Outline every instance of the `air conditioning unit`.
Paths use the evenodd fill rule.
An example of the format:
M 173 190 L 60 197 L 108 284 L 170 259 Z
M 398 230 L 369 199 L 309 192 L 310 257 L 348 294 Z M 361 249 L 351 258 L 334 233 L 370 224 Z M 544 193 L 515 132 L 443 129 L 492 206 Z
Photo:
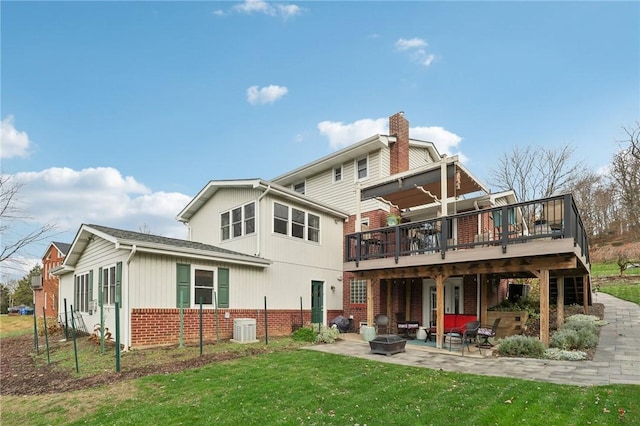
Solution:
M 259 341 L 256 338 L 256 320 L 251 318 L 239 318 L 234 320 L 234 328 L 233 339 L 230 340 L 237 343 L 254 343 Z

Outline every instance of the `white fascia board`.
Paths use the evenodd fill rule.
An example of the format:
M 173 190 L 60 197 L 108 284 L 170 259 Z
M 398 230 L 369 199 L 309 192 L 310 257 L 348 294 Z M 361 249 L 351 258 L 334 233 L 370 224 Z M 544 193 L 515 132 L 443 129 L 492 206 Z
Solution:
M 262 180 L 253 178 L 252 179 L 232 180 L 210 180 L 175 217 L 179 222 L 187 223 L 196 212 L 221 188 L 246 187 L 255 187 Z

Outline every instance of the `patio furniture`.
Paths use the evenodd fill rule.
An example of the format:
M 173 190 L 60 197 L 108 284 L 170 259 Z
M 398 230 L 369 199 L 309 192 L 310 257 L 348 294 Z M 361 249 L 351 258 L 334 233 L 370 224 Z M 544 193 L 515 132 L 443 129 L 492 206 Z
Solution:
M 478 320 L 475 315 L 461 314 L 444 314 L 444 323 L 443 332 L 446 337 L 446 333 L 453 333 L 462 334 L 465 329 L 465 325 L 469 322 Z M 437 330 L 435 321 L 432 321 L 431 327 L 428 329 L 428 333 L 427 339 L 431 341 L 431 336 L 436 334 Z
M 462 354 L 464 354 L 464 349 L 465 343 L 469 352 L 470 352 L 469 345 L 472 341 L 477 341 L 478 333 L 480 326 L 480 321 L 473 321 L 465 324 L 465 330 L 462 335 Z
M 419 321 L 411 320 L 407 321 L 405 318 L 405 314 L 401 312 L 396 312 L 396 319 L 397 331 L 399 335 L 401 330 L 403 330 L 403 337 L 410 337 L 409 335 L 412 330 L 416 334 L 419 327 Z
M 495 338 L 496 334 L 501 318 L 495 319 L 493 324 L 490 328 L 487 326 L 481 326 L 477 331 L 477 336 L 482 338 L 484 340 L 478 344 L 478 347 L 490 348 L 494 346 L 494 343 L 489 342 L 488 338 Z
M 390 324 L 390 319 L 387 315 L 381 314 L 377 314 L 374 320 L 376 332 L 376 334 L 390 334 L 390 329 L 391 331 Z M 384 330 L 384 333 L 381 333 L 382 330 Z

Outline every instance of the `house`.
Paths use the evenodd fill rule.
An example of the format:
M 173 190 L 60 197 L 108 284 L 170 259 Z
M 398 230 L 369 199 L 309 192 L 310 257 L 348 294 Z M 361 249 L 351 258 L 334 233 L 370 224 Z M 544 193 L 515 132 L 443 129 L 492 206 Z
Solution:
M 409 138 L 409 124 L 402 112 L 389 117 L 389 135 L 375 135 L 268 181 L 259 179 L 209 181 L 175 218 L 188 228 L 188 240 L 176 240 L 91 225 L 82 225 L 62 266 L 56 272 L 61 278 L 61 297 L 71 300 L 85 323 L 114 327 L 115 301 L 121 301 L 120 321 L 126 346 L 143 346 L 178 342 L 183 311 L 187 339 L 194 340 L 200 296 L 205 295 L 205 338 L 234 336 L 234 319 L 255 320 L 257 336 L 289 334 L 295 325 L 310 321 L 325 324 L 339 314 L 350 318 L 355 326 L 372 323 L 375 315 L 383 313 L 394 319 L 398 314 L 421 324 L 436 324 L 437 334 L 443 335 L 444 313 L 472 315 L 484 321 L 492 297 L 503 290 L 489 283 L 506 283 L 506 279 L 538 277 L 541 281 L 542 320 L 548 319 L 551 288 L 559 305 L 563 305 L 565 280 L 582 289 L 581 302 L 588 307 L 589 263 L 587 237 L 570 193 L 542 200 L 517 200 L 512 190 L 494 194 L 454 156 L 440 155 L 433 143 Z M 541 340 L 548 340 L 548 323 L 541 326 Z
M 60 277 L 60 302 L 72 307 L 79 326 L 87 330 L 115 330 L 117 315 L 120 323 L 121 341 L 126 347 L 138 347 L 198 340 L 200 299 L 207 313 L 205 335 L 206 340 L 233 337 L 235 319 L 255 319 L 258 333 L 264 335 L 266 309 L 270 335 L 291 334 L 292 324 L 311 321 L 326 323 L 329 317 L 342 313 L 341 287 L 342 257 L 334 255 L 335 248 L 342 245 L 342 224 L 347 215 L 336 209 L 319 204 L 296 192 L 259 179 L 235 181 L 210 181 L 180 214 L 179 219 L 189 223 L 191 235 L 195 228 L 203 230 L 202 240 L 219 240 L 227 242 L 221 246 L 187 240 L 175 239 L 87 224 L 81 225 L 62 266 L 53 272 Z
M 51 242 L 49 245 L 42 258 L 43 269 L 42 272 L 42 278 L 34 285 L 32 284 L 34 295 L 34 303 L 35 315 L 43 315 L 49 318 L 57 318 L 58 314 L 59 288 L 59 278 L 51 273 L 51 270 L 61 265 L 69 249 L 70 244 L 59 242 Z

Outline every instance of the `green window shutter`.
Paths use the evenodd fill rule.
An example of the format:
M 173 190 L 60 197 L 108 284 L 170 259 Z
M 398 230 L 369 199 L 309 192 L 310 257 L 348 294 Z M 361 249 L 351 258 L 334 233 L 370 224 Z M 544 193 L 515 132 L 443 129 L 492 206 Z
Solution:
M 74 275 L 74 291 L 73 306 L 74 310 L 77 309 L 78 298 L 79 290 L 79 277 L 76 275 Z
M 190 307 L 190 276 L 191 266 L 188 264 L 177 264 L 177 282 L 176 305 L 179 309 L 180 306 L 181 296 L 182 294 L 182 299 L 183 307 Z
M 121 309 L 122 305 L 122 262 L 118 262 L 116 265 L 116 302 L 119 302 L 119 306 Z
M 103 293 L 103 284 L 102 280 L 103 274 L 103 268 L 99 268 L 98 285 L 98 296 L 99 306 L 103 306 L 103 297 L 102 299 Z
M 92 299 L 93 301 L 93 270 L 90 270 L 89 273 L 89 280 L 88 297 L 90 303 Z
M 218 307 L 223 308 L 229 308 L 229 269 L 225 268 L 219 268 L 218 271 Z

